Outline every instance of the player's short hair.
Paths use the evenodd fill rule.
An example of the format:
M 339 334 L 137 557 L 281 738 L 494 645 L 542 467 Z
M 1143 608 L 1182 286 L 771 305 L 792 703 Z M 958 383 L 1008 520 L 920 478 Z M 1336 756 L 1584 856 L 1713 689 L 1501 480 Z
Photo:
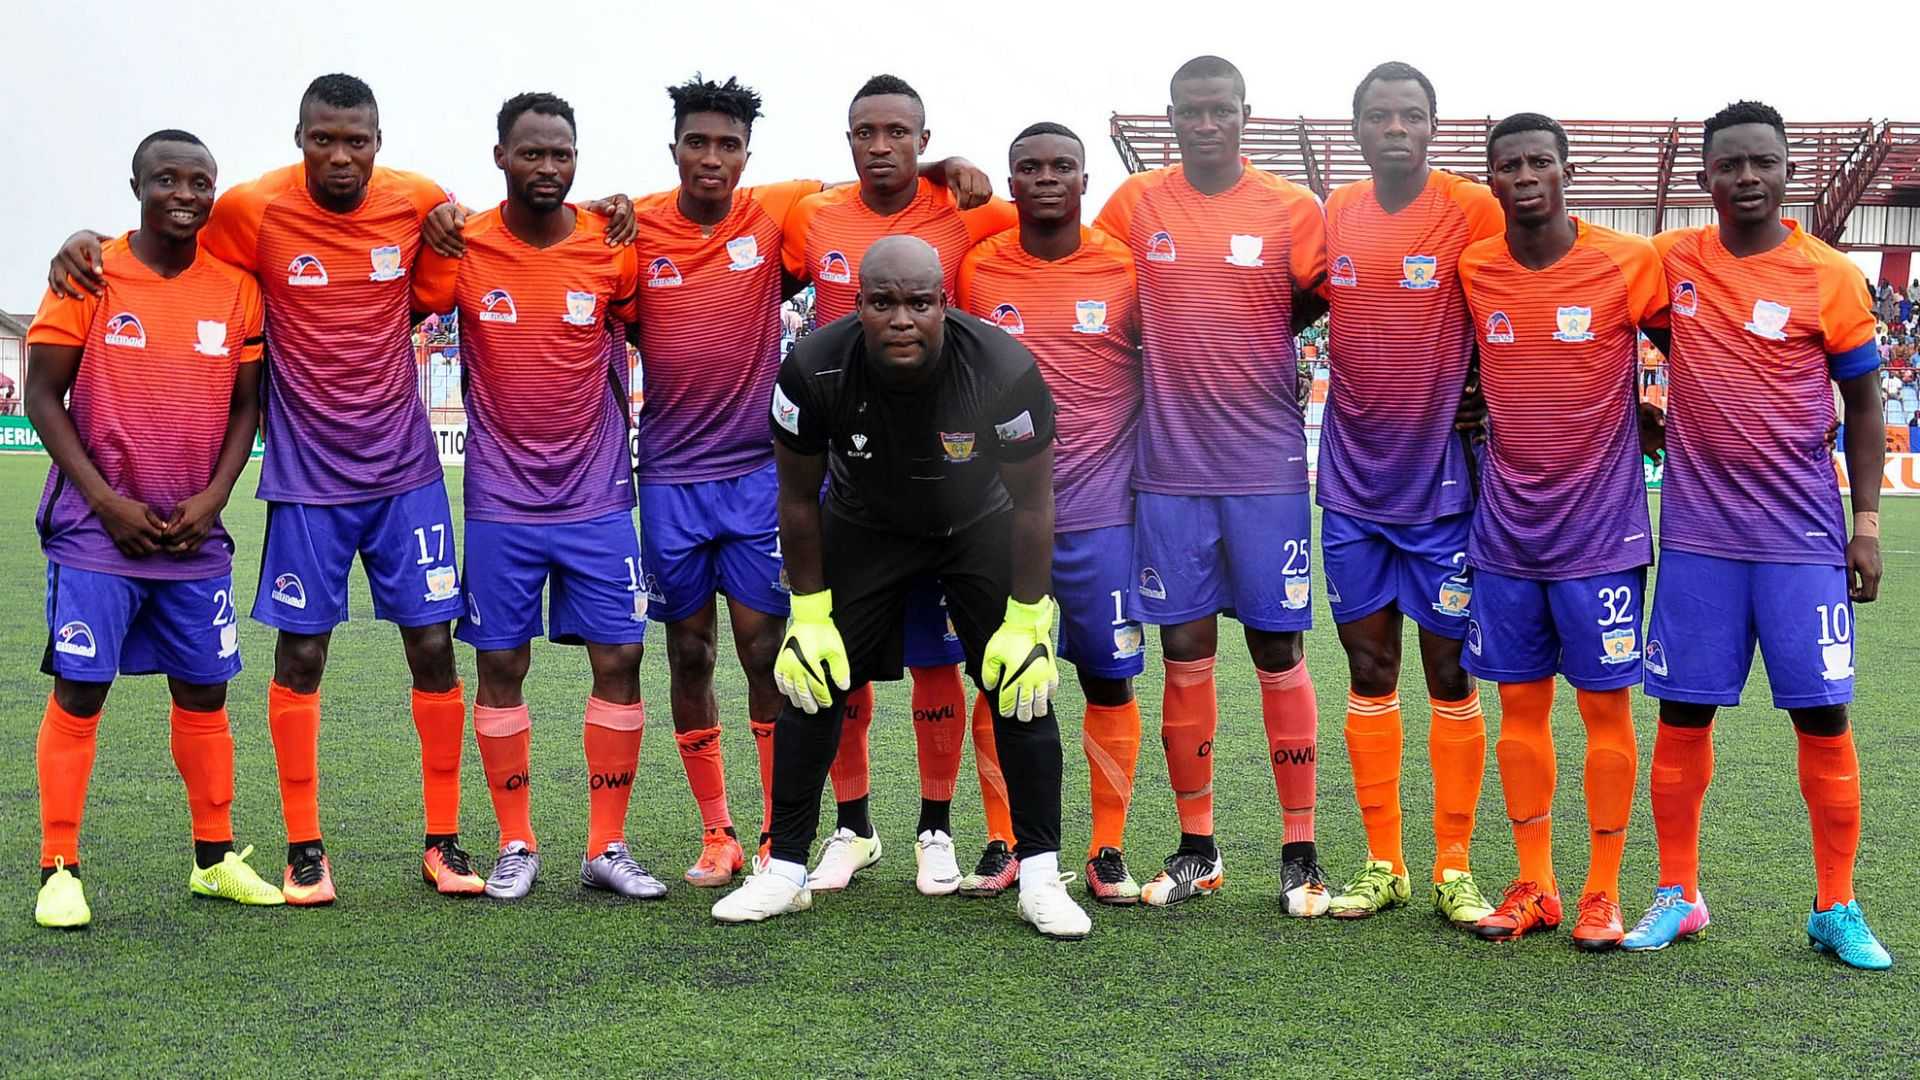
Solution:
M 1748 100 L 1740 100 L 1727 105 L 1706 120 L 1703 129 L 1703 154 L 1710 151 L 1714 135 L 1724 128 L 1746 124 L 1764 124 L 1772 128 L 1780 137 L 1783 147 L 1788 143 L 1784 120 L 1777 110 L 1761 102 Z
M 141 174 L 141 162 L 148 148 L 158 143 L 168 142 L 186 144 L 206 148 L 204 142 L 192 133 L 179 129 L 161 129 L 148 135 L 139 142 L 131 158 L 131 172 L 134 179 L 138 180 Z
M 1203 55 L 1191 59 L 1181 65 L 1169 81 L 1169 101 L 1173 97 L 1173 86 L 1182 81 L 1206 78 L 1231 78 L 1235 97 L 1245 103 L 1246 87 L 1243 75 L 1235 65 L 1221 57 L 1213 55 Z
M 331 73 L 317 77 L 308 85 L 300 100 L 299 121 L 303 127 L 308 104 L 316 102 L 340 109 L 349 109 L 366 106 L 372 109 L 377 126 L 378 120 L 378 105 L 371 87 L 358 77 L 342 73 Z
M 1010 159 L 1013 146 L 1030 137 L 1040 135 L 1054 135 L 1069 138 L 1080 145 L 1083 161 L 1085 154 L 1085 143 L 1075 132 L 1062 124 L 1044 121 L 1031 124 L 1016 135 L 1009 147 Z
M 741 123 L 750 137 L 753 121 L 762 115 L 762 100 L 756 91 L 731 77 L 723 84 L 705 79 L 697 72 L 684 83 L 666 88 L 674 109 L 674 132 L 676 140 L 688 116 L 702 111 L 721 114 Z
M 904 96 L 912 100 L 920 112 L 923 127 L 926 114 L 923 100 L 915 89 L 903 79 L 895 75 L 882 73 L 872 76 L 860 87 L 851 100 L 849 106 L 849 115 L 853 105 L 864 98 L 895 95 Z
M 1549 131 L 1554 137 L 1557 151 L 1563 165 L 1568 160 L 1569 142 L 1564 128 L 1555 120 L 1540 113 L 1524 112 L 1510 115 L 1495 125 L 1487 135 L 1486 149 L 1489 165 L 1492 161 L 1493 147 L 1499 139 L 1511 135 L 1535 131 Z
M 497 128 L 499 143 L 504 146 L 514 125 L 521 116 L 529 112 L 562 118 L 568 123 L 570 129 L 577 138 L 577 125 L 572 107 L 567 101 L 549 92 L 524 92 L 507 99 L 500 108 L 497 119 Z
M 1433 85 L 1425 74 L 1411 65 L 1400 61 L 1387 61 L 1376 66 L 1367 73 L 1356 87 L 1353 97 L 1353 116 L 1357 119 L 1360 113 L 1362 99 L 1369 86 L 1376 81 L 1414 81 L 1421 87 L 1428 99 L 1430 116 L 1437 115 L 1437 101 Z

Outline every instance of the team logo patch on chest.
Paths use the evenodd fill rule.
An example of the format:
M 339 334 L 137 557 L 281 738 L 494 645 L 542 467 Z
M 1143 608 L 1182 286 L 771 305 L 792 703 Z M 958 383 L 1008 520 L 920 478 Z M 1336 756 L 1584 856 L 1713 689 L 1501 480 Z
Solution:
M 752 235 L 745 235 L 728 241 L 726 248 L 729 259 L 729 271 L 734 272 L 749 270 L 761 266 L 765 259 L 758 253 L 757 238 Z
M 405 269 L 401 263 L 401 248 L 395 244 L 371 248 L 369 254 L 372 269 L 369 280 L 376 282 L 385 282 L 401 279 L 405 274 Z
M 1263 237 L 1243 234 L 1232 234 L 1229 239 L 1229 253 L 1224 260 L 1230 265 L 1243 268 L 1261 268 L 1265 266 L 1263 257 L 1264 241 Z
M 1504 311 L 1494 311 L 1487 318 L 1485 341 L 1491 344 L 1509 344 L 1514 342 L 1515 336 L 1512 322 Z
M 649 266 L 649 276 L 647 284 L 649 288 L 663 288 L 678 287 L 682 285 L 682 277 L 676 266 L 669 258 L 662 256 L 653 259 Z
M 1336 287 L 1357 287 L 1357 273 L 1352 259 L 1344 254 L 1333 258 L 1329 268 L 1329 284 Z
M 288 284 L 292 286 L 313 287 L 328 285 L 328 275 L 322 263 L 314 256 L 304 253 L 295 257 L 288 266 Z
M 1010 335 L 1019 336 L 1024 334 L 1024 323 L 1022 315 L 1016 306 L 1011 303 L 1001 303 L 993 309 L 989 321 Z
M 505 289 L 495 288 L 484 294 L 477 317 L 480 322 L 517 323 L 517 310 L 510 294 Z
M 224 321 L 206 320 L 196 320 L 196 340 L 194 351 L 199 354 L 211 357 L 225 357 L 229 355 L 229 350 L 226 344 L 227 325 Z
M 838 283 L 849 283 L 851 279 L 850 265 L 845 255 L 836 249 L 825 253 L 821 258 L 816 275 L 820 281 Z
M 566 296 L 566 312 L 562 319 L 568 324 L 578 326 L 589 326 L 594 324 L 598 305 L 596 295 L 591 292 L 567 291 Z
M 106 323 L 102 341 L 108 345 L 144 349 L 147 343 L 146 335 L 142 325 L 136 316 L 128 312 L 122 312 L 111 317 Z
M 1785 328 L 1790 316 L 1791 307 L 1763 299 L 1757 299 L 1754 305 L 1750 321 L 1745 326 L 1746 330 L 1766 340 L 1777 341 L 1786 341 Z
M 975 432 L 962 432 L 958 433 L 940 432 L 940 442 L 947 461 L 951 463 L 963 463 L 971 461 L 975 458 Z
M 1107 332 L 1107 305 L 1105 301 L 1097 300 L 1081 300 L 1076 302 L 1074 332 L 1086 334 L 1103 334 Z
M 1590 307 L 1582 306 L 1562 306 L 1557 309 L 1556 320 L 1556 330 L 1553 336 L 1555 340 L 1572 343 L 1590 341 L 1594 336 L 1591 331 L 1592 312 Z
M 1674 286 L 1671 299 L 1671 307 L 1674 314 L 1689 317 L 1696 317 L 1698 309 L 1698 291 L 1695 283 L 1690 280 L 1683 280 Z
M 1149 240 L 1145 256 L 1148 261 L 1169 263 L 1176 262 L 1176 251 L 1173 239 L 1168 231 L 1161 230 L 1153 233 Z
M 1414 290 L 1427 290 L 1437 287 L 1437 258 L 1430 255 L 1411 254 L 1403 257 L 1401 287 Z

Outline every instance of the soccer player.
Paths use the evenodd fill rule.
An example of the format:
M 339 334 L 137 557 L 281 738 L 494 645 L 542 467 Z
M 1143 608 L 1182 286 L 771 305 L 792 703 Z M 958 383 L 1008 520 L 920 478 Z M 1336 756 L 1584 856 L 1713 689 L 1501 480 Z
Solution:
M 1324 310 L 1314 292 L 1325 272 L 1324 219 L 1312 192 L 1257 169 L 1239 156 L 1240 133 L 1250 112 L 1240 71 L 1223 58 L 1203 55 L 1182 65 L 1171 78 L 1169 115 L 1180 149 L 1182 164 L 1131 176 L 1109 200 L 1094 226 L 1126 244 L 1136 261 L 1143 349 L 1143 409 L 1133 481 L 1136 579 L 1129 614 L 1160 627 L 1166 668 L 1162 737 L 1180 820 L 1181 844 L 1141 895 L 1148 904 L 1167 905 L 1221 889 L 1225 877 L 1213 826 L 1213 749 L 1218 720 L 1214 679 L 1218 613 L 1232 611 L 1242 624 L 1257 674 L 1268 749 L 1285 821 L 1280 890 L 1284 910 L 1298 917 L 1324 914 L 1329 899 L 1313 840 L 1317 714 L 1301 633 L 1311 624 L 1310 523 L 1303 414 L 1297 397 L 1294 333 Z
M 857 318 L 837 321 L 803 340 L 783 364 L 771 405 L 780 481 L 781 537 L 792 588 L 793 617 L 776 664 L 776 679 L 789 700 L 776 721 L 773 833 L 769 860 L 712 910 L 722 922 L 758 921 L 812 906 L 804 861 L 818 826 L 819 798 L 842 732 L 847 690 L 875 678 L 899 679 L 904 645 L 899 630 L 912 583 L 931 576 L 946 593 L 975 684 L 994 697 L 995 734 L 1009 789 L 1021 879 L 1020 915 L 1043 935 L 1084 938 L 1091 921 L 1066 892 L 1057 862 L 1062 748 L 1049 700 L 1057 682 L 1050 635 L 1054 604 L 1047 594 L 1055 511 L 1051 487 L 1053 400 L 1030 354 L 1000 330 L 947 308 L 944 268 L 930 245 L 916 237 L 884 237 L 864 253 Z M 831 467 L 825 508 L 818 491 Z
M 639 679 L 647 612 L 627 445 L 625 322 L 632 320 L 639 273 L 634 247 L 606 245 L 607 219 L 567 203 L 577 164 L 575 117 L 568 102 L 549 93 L 522 93 L 504 102 L 498 114 L 494 159 L 506 177 L 507 199 L 497 208 L 469 217 L 461 231 L 467 254 L 457 261 L 427 252 L 414 279 L 415 303 L 424 312 L 461 311 L 469 426 L 464 506 L 467 523 L 466 609 L 456 635 L 476 648 L 475 734 L 500 830 L 500 856 L 486 882 L 486 894 L 503 900 L 524 898 L 537 879 L 541 854 L 530 820 L 529 756 L 531 716 L 523 693 L 532 639 L 541 632 L 540 593 L 549 592 L 549 640 L 585 646 L 592 672 L 584 729 L 589 815 L 581 884 L 637 899 L 659 899 L 667 890 L 629 854 L 624 825 L 645 722 Z
M 1881 576 L 1877 512 L 1884 447 L 1871 302 L 1852 263 L 1778 212 L 1791 171 L 1784 121 L 1764 103 L 1742 101 L 1706 121 L 1700 185 L 1714 201 L 1718 225 L 1672 230 L 1655 238 L 1672 292 L 1659 577 L 1646 648 L 1644 690 L 1660 702 L 1652 769 L 1652 802 L 1662 866 L 1652 906 L 1621 944 L 1632 950 L 1653 950 L 1704 932 L 1710 917 L 1700 888 L 1698 840 L 1703 800 L 1713 771 L 1712 722 L 1718 707 L 1738 704 L 1757 640 L 1776 707 L 1787 711 L 1797 735 L 1800 788 L 1810 813 L 1817 895 L 1807 928 L 1812 946 L 1858 968 L 1890 968 L 1892 958 L 1869 929 L 1853 892 L 1852 873 L 1860 830 L 1860 780 L 1848 714 L 1854 664 L 1852 604 L 1876 600 Z M 1835 419 L 1829 380 L 1838 382 L 1845 405 L 1846 456 L 1852 478 L 1853 536 L 1849 540 L 1830 460 L 1827 432 Z
M 1642 593 L 1651 552 L 1648 512 L 1641 468 L 1636 382 L 1638 327 L 1657 327 L 1668 303 L 1659 259 L 1649 241 L 1575 220 L 1565 210 L 1564 186 L 1573 175 L 1565 131 L 1549 117 L 1522 112 L 1495 124 L 1486 143 L 1491 186 L 1505 213 L 1505 234 L 1474 242 L 1462 254 L 1457 268 L 1479 335 L 1480 371 L 1491 434 L 1467 551 L 1476 579 L 1463 663 L 1469 673 L 1498 683 L 1503 715 L 1496 751 L 1520 869 L 1497 908 L 1473 927 L 1483 939 L 1509 940 L 1558 927 L 1563 913 L 1553 866 L 1551 810 L 1557 766 L 1550 724 L 1557 672 L 1573 684 L 1586 733 L 1585 786 L 1591 842 L 1589 864 L 1572 939 L 1582 950 L 1605 951 L 1620 941 L 1619 875 L 1638 762 L 1628 694 L 1639 678 Z
M 213 257 L 197 240 L 215 203 L 216 163 L 199 138 L 172 128 L 145 137 L 133 152 L 131 187 L 140 204 L 140 228 L 106 242 L 101 253 L 103 293 L 45 297 L 29 331 L 25 407 L 53 462 L 35 520 L 47 569 L 48 643 L 42 669 L 55 679 L 35 745 L 42 829 L 38 925 L 59 928 L 86 926 L 92 918 L 79 877 L 78 837 L 104 703 L 116 676 L 164 673 L 169 681 L 172 754 L 187 790 L 194 854 L 190 891 L 250 905 L 281 905 L 282 893 L 259 877 L 233 845 L 234 746 L 226 708 L 227 684 L 241 670 L 231 576 L 233 544 L 219 517 L 250 452 L 257 421 L 263 306 L 252 278 Z M 165 433 L 164 452 L 150 441 L 154 432 Z
M 923 102 L 911 85 L 893 75 L 877 75 L 864 84 L 850 102 L 848 140 L 859 184 L 833 188 L 801 200 L 787 224 L 783 256 L 789 272 L 814 284 L 816 324 L 822 327 L 854 311 L 862 252 L 884 235 L 913 235 L 927 242 L 938 254 L 946 296 L 951 297 L 961 261 L 974 243 L 1015 224 L 1014 209 L 996 198 L 965 210 L 989 190 L 976 169 L 964 180 L 949 169 L 947 187 L 923 175 L 918 162 L 930 139 Z M 912 704 L 922 790 L 922 808 L 916 831 L 917 888 L 928 895 L 953 893 L 961 884 L 951 836 L 950 809 L 964 743 L 965 692 L 959 667 L 964 652 L 938 591 L 923 583 L 907 606 L 905 660 L 914 677 Z M 839 824 L 824 846 L 810 886 L 821 890 L 844 889 L 853 874 L 879 860 L 882 848 L 868 813 L 869 775 L 868 737 L 872 710 L 871 688 L 859 687 L 846 704 L 848 733 L 832 772 Z
M 1399 694 L 1403 618 L 1415 622 L 1431 708 L 1429 750 L 1434 786 L 1435 855 L 1431 878 L 1435 911 L 1457 926 L 1470 926 L 1492 911 L 1470 873 L 1469 852 L 1485 761 L 1485 726 L 1477 688 L 1459 661 L 1473 590 L 1466 552 L 1473 497 L 1470 438 L 1454 430 L 1455 411 L 1472 380 L 1475 330 L 1454 268 L 1467 244 L 1502 232 L 1501 207 L 1485 186 L 1428 166 L 1425 151 L 1435 131 L 1435 100 L 1430 79 L 1410 65 L 1389 61 L 1368 72 L 1354 92 L 1352 129 L 1373 176 L 1333 191 L 1326 204 L 1328 273 L 1325 288 L 1330 307 L 1330 376 L 1317 486 L 1328 597 L 1350 674 L 1345 734 L 1369 850 L 1364 867 L 1329 903 L 1334 917 L 1363 917 L 1409 902 L 1412 888 L 1402 843 L 1400 781 L 1403 732 Z
M 1135 904 L 1141 892 L 1122 855 L 1125 824 L 1139 748 L 1141 719 L 1131 680 L 1143 670 L 1143 628 L 1124 611 L 1132 588 L 1132 471 L 1141 386 L 1133 259 L 1121 242 L 1081 225 L 1081 204 L 1087 181 L 1084 144 L 1071 130 L 1057 123 L 1038 123 L 1021 132 L 1009 146 L 1010 188 L 1020 225 L 983 242 L 966 255 L 956 286 L 960 308 L 999 327 L 1031 351 L 1058 405 L 1058 443 L 1053 462 L 1055 511 L 1052 579 L 1060 617 L 1060 658 L 1073 662 L 1086 702 L 1082 739 L 1090 770 L 1093 824 L 1085 870 L 1091 897 L 1108 904 Z M 975 751 L 990 830 L 983 864 L 1010 860 L 1011 827 L 1004 776 L 996 758 L 991 711 L 982 695 L 974 716 Z M 968 895 L 990 895 L 1011 884 L 1011 874 L 1002 879 L 970 877 L 961 884 Z

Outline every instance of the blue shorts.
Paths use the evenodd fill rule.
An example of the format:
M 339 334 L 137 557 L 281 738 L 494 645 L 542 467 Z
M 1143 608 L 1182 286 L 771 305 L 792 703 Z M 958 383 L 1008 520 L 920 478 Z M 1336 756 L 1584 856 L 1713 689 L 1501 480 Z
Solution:
M 1139 492 L 1135 501 L 1134 547 L 1137 572 L 1128 614 L 1146 623 L 1169 626 L 1227 612 L 1249 627 L 1268 632 L 1301 631 L 1312 627 L 1310 511 L 1309 494 L 1214 496 L 1184 496 Z
M 1505 576 L 1483 568 L 1476 571 L 1476 588 L 1462 656 L 1464 670 L 1477 677 L 1501 683 L 1531 682 L 1561 673 L 1576 689 L 1611 690 L 1638 684 L 1641 677 L 1641 627 L 1646 570 L 1642 568 L 1567 580 L 1543 581 Z
M 516 649 L 542 634 L 541 587 L 549 586 L 549 640 L 561 644 L 630 644 L 644 641 L 649 602 L 643 583 L 643 567 L 631 513 L 622 509 L 585 521 L 556 524 L 511 523 L 475 520 L 467 521 L 467 559 L 464 576 L 467 611 L 458 624 L 454 636 L 482 651 Z
M 1465 556 L 1472 515 L 1464 512 L 1427 523 L 1401 524 L 1375 522 L 1326 509 L 1322 514 L 1321 545 L 1326 594 L 1336 623 L 1353 622 L 1393 605 L 1427 631 L 1457 640 L 1465 636 L 1473 592 L 1473 575 Z
M 944 594 L 937 580 L 929 577 L 915 582 L 910 588 L 906 601 L 903 625 L 904 640 L 903 659 L 908 668 L 941 667 L 965 662 L 965 651 L 951 620 Z
M 1084 675 L 1120 680 L 1140 675 L 1144 668 L 1144 632 L 1140 623 L 1124 615 L 1133 586 L 1132 526 L 1122 525 L 1055 534 L 1051 587 L 1059 610 L 1059 658 L 1074 664 Z
M 455 536 L 444 481 L 438 478 L 409 492 L 350 504 L 327 505 L 269 502 L 260 580 L 252 612 L 254 620 L 302 635 L 325 633 L 349 618 L 348 579 L 353 557 L 358 553 L 369 580 L 375 617 L 407 628 L 448 622 L 461 613 Z
M 704 608 L 718 592 L 759 612 L 785 617 L 789 610 L 789 595 L 782 567 L 777 518 L 777 478 L 774 465 L 769 464 L 758 471 L 727 479 L 675 484 L 640 484 L 639 489 L 642 547 L 652 618 L 665 623 L 679 622 Z
M 1716 706 L 1736 705 L 1746 684 L 1756 642 L 1762 653 L 1775 707 L 1785 710 L 1850 703 L 1853 689 L 1853 622 L 1845 569 L 1839 566 L 1749 562 L 1670 550 L 1661 553 L 1646 652 L 1644 692 L 1652 698 Z
M 118 675 L 165 674 L 195 685 L 225 684 L 242 671 L 230 573 L 196 580 L 141 579 L 49 563 L 45 606 L 49 637 L 42 668 L 49 675 L 80 682 L 110 682 Z

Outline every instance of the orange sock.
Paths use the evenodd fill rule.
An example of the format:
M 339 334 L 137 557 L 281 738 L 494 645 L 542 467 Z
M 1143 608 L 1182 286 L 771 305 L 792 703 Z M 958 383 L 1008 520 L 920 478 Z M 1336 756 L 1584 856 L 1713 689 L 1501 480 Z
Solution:
M 1314 816 L 1317 793 L 1317 738 L 1318 718 L 1316 697 L 1304 657 L 1299 664 L 1283 672 L 1255 671 L 1261 690 L 1262 714 L 1267 736 L 1269 753 L 1284 821 L 1283 843 L 1313 842 L 1315 837 Z
M 512 841 L 520 841 L 537 851 L 538 843 L 530 820 L 530 712 L 525 704 L 501 708 L 483 706 L 475 703 L 473 723 L 479 753 L 499 827 L 499 844 L 503 848 Z
M 1556 782 L 1556 762 L 1550 721 L 1555 688 L 1553 677 L 1526 683 L 1500 683 L 1502 718 L 1496 751 L 1507 811 L 1511 823 L 1519 866 L 1518 879 L 1534 883 L 1548 892 L 1557 892 L 1557 880 L 1553 872 L 1551 810 Z
M 1006 782 L 997 757 L 992 708 L 984 694 L 976 693 L 972 715 L 972 726 L 976 763 L 989 842 L 998 840 L 1012 847 L 1014 842 Z
M 225 707 L 211 712 L 188 711 L 176 704 L 170 711 L 171 752 L 177 768 L 185 784 L 194 841 L 232 842 L 231 806 L 234 792 L 234 744 Z
M 460 776 L 466 714 L 462 684 L 456 680 L 455 687 L 443 692 L 426 692 L 414 689 L 411 696 L 412 713 L 421 748 L 423 798 L 427 834 L 455 834 L 459 831 L 461 787 Z
M 1345 733 L 1352 767 L 1356 796 L 1367 836 L 1370 859 L 1390 861 L 1395 874 L 1406 873 L 1403 845 L 1400 782 L 1403 737 L 1401 708 L 1397 692 L 1381 697 L 1362 695 L 1349 689 Z
M 612 842 L 625 842 L 624 828 L 641 745 L 645 719 L 643 703 L 613 704 L 589 695 L 585 711 L 584 744 L 590 784 L 587 851 L 591 857 L 604 852 Z
M 719 726 L 676 733 L 676 740 L 691 791 L 700 810 L 703 828 L 707 830 L 731 828 L 733 824 L 728 803 Z
M 1855 745 L 1850 731 L 1827 737 L 1798 733 L 1798 766 L 1801 791 L 1809 809 L 1817 883 L 1816 903 L 1820 911 L 1855 899 L 1852 876 L 1860 835 L 1861 789 Z
M 869 743 L 874 697 L 873 687 L 869 682 L 853 689 L 845 699 L 842 733 L 836 755 L 830 767 L 830 775 L 836 802 L 848 802 L 867 796 L 870 791 Z
M 1218 719 L 1213 656 L 1194 661 L 1163 660 L 1166 672 L 1163 694 L 1162 739 L 1182 833 L 1196 835 L 1213 835 L 1213 767 L 1212 750 Z
M 1103 848 L 1123 849 L 1125 829 L 1139 753 L 1142 723 L 1137 699 L 1120 706 L 1086 705 L 1083 721 L 1083 747 L 1089 763 L 1092 824 L 1088 854 L 1089 860 Z
M 763 814 L 760 832 L 763 836 L 771 833 L 771 792 L 773 780 L 773 742 L 775 722 L 771 720 L 765 721 L 753 720 L 750 725 L 754 737 L 762 789 Z
M 1429 733 L 1429 750 L 1434 786 L 1434 830 L 1436 845 L 1433 881 L 1440 882 L 1446 870 L 1470 871 L 1470 845 L 1483 783 L 1486 743 L 1485 722 L 1477 687 L 1463 700 L 1455 702 L 1432 700 Z
M 1704 798 L 1711 781 L 1714 759 L 1711 726 L 1697 727 L 1675 726 L 1663 722 L 1658 725 L 1651 769 L 1651 805 L 1658 841 L 1661 886 L 1681 886 L 1688 901 L 1698 901 L 1699 839 Z
M 954 796 L 965 740 L 966 691 L 962 681 L 960 664 L 911 669 L 913 721 L 923 800 L 950 802 Z
M 65 712 L 50 693 L 36 742 L 36 769 L 39 783 L 42 831 L 41 866 L 52 867 L 57 856 L 71 866 L 79 865 L 77 839 L 96 751 L 99 716 L 77 717 Z
M 1586 731 L 1584 782 L 1590 832 L 1589 870 L 1582 893 L 1604 893 L 1616 901 L 1620 898 L 1619 877 L 1636 782 L 1637 756 L 1629 687 L 1608 691 L 1577 690 L 1577 703 Z
M 298 693 L 276 682 L 270 682 L 268 721 L 275 757 L 288 844 L 301 844 L 319 840 L 321 836 L 318 801 L 318 738 L 320 722 L 320 695 Z

